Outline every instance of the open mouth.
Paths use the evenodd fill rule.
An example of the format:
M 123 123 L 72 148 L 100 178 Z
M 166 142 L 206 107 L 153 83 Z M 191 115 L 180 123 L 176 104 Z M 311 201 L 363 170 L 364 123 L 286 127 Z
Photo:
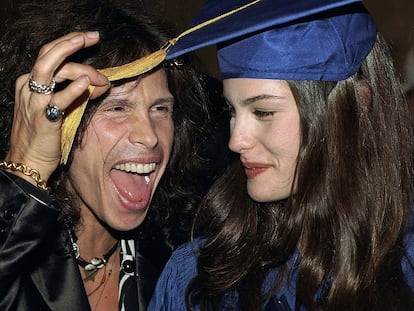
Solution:
M 140 163 L 124 163 L 115 165 L 115 169 L 127 172 L 129 172 L 141 174 L 148 174 L 155 170 L 156 165 L 157 164 L 153 162 L 151 163 L 142 164 Z
M 155 170 L 157 165 L 155 162 L 145 163 L 137 163 L 128 162 L 124 163 L 121 163 L 114 166 L 110 173 L 111 178 L 120 198 L 122 204 L 129 209 L 143 208 L 147 206 L 150 200 L 153 186 L 151 175 Z

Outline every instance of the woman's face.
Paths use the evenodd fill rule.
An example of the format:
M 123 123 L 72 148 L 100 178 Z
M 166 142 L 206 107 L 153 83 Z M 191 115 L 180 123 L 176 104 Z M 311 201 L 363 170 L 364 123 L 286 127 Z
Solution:
M 294 177 L 300 142 L 300 117 L 293 95 L 287 82 L 283 80 L 235 78 L 224 80 L 224 95 L 232 111 L 230 124 L 231 136 L 228 147 L 233 151 L 240 154 L 240 159 L 247 177 L 247 186 L 248 194 L 255 200 L 259 202 L 277 201 L 286 198 L 291 194 L 292 184 Z

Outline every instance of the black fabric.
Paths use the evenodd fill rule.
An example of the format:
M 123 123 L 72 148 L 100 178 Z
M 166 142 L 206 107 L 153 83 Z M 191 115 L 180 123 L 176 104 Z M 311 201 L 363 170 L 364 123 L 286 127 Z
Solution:
M 160 271 L 157 271 L 155 267 L 150 263 L 149 263 L 147 259 L 137 252 L 136 255 L 136 263 L 138 277 L 137 280 L 137 284 L 138 310 L 145 310 L 147 305 L 148 305 L 151 298 L 156 285 L 157 280 L 160 274 Z
M 119 285 L 120 289 L 119 310 L 146 310 L 153 293 L 157 281 L 161 271 L 157 268 L 139 252 L 139 243 L 135 240 L 121 240 L 121 260 L 120 283 Z
M 59 212 L 54 206 L 42 204 L 27 193 L 14 181 L 15 177 L 0 170 L 0 230 L 3 234 L 0 243 L 0 310 L 4 311 L 13 310 L 65 310 L 69 305 L 73 306 L 73 310 L 89 310 L 89 305 L 81 281 L 77 267 L 72 258 L 63 254 L 62 249 L 58 247 L 62 231 L 57 220 Z M 31 188 L 27 182 L 26 189 Z M 34 193 L 37 188 L 33 186 Z
M 46 205 L 35 199 L 38 189 L 25 181 L 18 182 L 15 177 L 0 170 L 0 311 L 7 311 L 15 310 L 20 311 L 76 310 L 83 311 L 89 311 L 90 308 L 81 277 L 76 261 L 66 249 L 66 232 L 58 223 L 59 210 L 51 204 Z M 153 270 L 152 265 L 139 254 L 136 246 L 136 261 L 134 265 L 140 271 L 135 273 L 137 277 L 131 279 L 132 284 L 125 294 L 138 303 L 125 303 L 126 311 L 132 310 L 136 311 L 145 310 L 151 296 L 160 271 Z M 51 202 L 50 197 L 43 197 L 41 202 Z M 39 195 L 48 196 L 45 192 Z
M 4 171 L 2 171 L 2 173 L 9 177 L 13 182 L 17 184 L 24 192 L 29 193 L 40 200 L 46 204 L 52 204 L 52 201 L 48 193 L 41 189 L 37 187 L 36 187 L 27 181 L 13 174 L 10 174 Z

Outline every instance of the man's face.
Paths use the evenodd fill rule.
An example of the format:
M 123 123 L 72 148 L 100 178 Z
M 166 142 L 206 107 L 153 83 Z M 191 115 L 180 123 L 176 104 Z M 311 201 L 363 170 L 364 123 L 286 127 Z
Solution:
M 113 87 L 109 95 L 103 100 L 88 126 L 81 144 L 74 152 L 73 160 L 69 172 L 69 187 L 75 194 L 81 209 L 81 214 L 85 221 L 93 221 L 95 217 L 117 230 L 130 230 L 138 226 L 144 219 L 150 202 L 157 186 L 165 170 L 172 150 L 174 130 L 172 115 L 174 100 L 169 90 L 165 72 L 158 70 L 141 78 L 136 81 L 128 82 L 117 87 Z

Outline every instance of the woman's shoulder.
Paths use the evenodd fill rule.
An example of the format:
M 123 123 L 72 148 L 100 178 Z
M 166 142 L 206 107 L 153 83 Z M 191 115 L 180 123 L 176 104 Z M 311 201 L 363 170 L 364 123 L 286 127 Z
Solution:
M 406 253 L 410 254 L 412 259 L 413 257 L 414 259 L 414 207 L 413 207 L 409 218 L 405 232 L 404 239 L 404 246 Z
M 407 282 L 411 289 L 414 290 L 414 212 L 412 209 L 411 213 L 406 230 L 404 238 L 404 255 L 402 259 L 402 269 L 405 276 Z
M 197 274 L 197 262 L 200 246 L 203 244 L 202 239 L 195 239 L 182 245 L 174 251 L 167 263 L 159 279 L 153 296 L 149 306 L 147 310 L 185 310 L 185 300 L 187 287 L 191 281 Z
M 173 261 L 175 263 L 181 263 L 192 264 L 196 265 L 198 256 L 199 254 L 199 250 L 203 243 L 203 240 L 200 238 L 196 238 L 178 247 L 173 253 L 169 261 Z

